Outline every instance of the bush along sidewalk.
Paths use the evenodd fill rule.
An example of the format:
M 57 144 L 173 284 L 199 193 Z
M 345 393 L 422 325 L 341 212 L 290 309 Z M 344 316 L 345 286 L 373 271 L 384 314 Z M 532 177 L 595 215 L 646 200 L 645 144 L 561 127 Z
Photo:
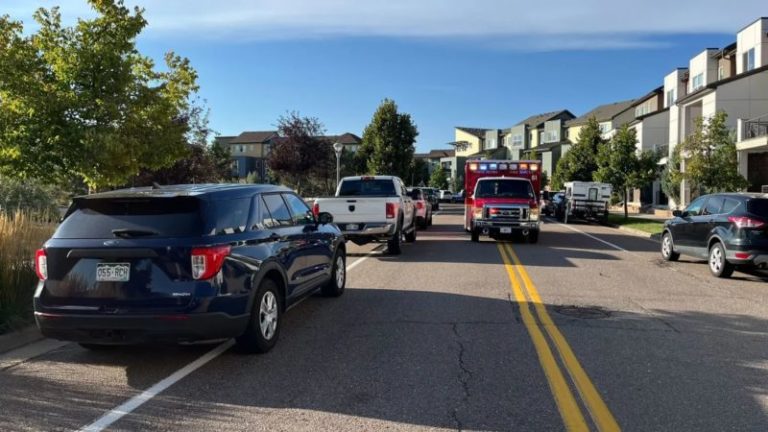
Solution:
M 23 212 L 17 212 L 10 214 L 0 212 L 0 334 L 29 325 L 33 321 L 32 308 L 32 299 L 38 279 L 34 267 L 34 258 L 35 252 L 51 235 L 55 228 L 55 224 L 49 222 L 50 218 Z

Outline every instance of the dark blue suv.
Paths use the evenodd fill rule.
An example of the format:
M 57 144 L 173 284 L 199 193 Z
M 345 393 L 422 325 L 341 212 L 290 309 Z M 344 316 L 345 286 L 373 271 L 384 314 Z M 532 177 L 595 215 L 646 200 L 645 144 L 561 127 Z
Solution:
M 339 296 L 344 292 L 346 277 L 346 256 L 343 236 L 328 213 L 315 216 L 304 201 L 287 188 L 268 185 L 181 185 L 119 190 L 76 198 L 53 236 L 36 254 L 35 263 L 40 280 L 33 300 L 37 325 L 46 337 L 75 341 L 92 350 L 108 345 L 153 342 L 188 342 L 236 338 L 239 348 L 248 352 L 266 352 L 274 346 L 279 336 L 282 314 L 288 307 L 319 289 L 326 296 Z
M 708 260 L 710 270 L 716 277 L 730 277 L 737 266 L 758 267 L 768 266 L 768 195 L 753 193 L 722 193 L 698 197 L 683 211 L 674 211 L 674 218 L 666 222 L 662 233 L 661 252 L 663 258 L 668 261 L 676 261 L 681 254 Z

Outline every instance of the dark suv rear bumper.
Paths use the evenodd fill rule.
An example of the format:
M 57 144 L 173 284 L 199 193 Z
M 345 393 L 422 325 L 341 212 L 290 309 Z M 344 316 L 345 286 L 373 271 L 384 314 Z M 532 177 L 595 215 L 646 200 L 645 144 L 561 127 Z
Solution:
M 730 263 L 738 265 L 768 266 L 768 251 L 760 250 L 726 250 L 726 258 Z
M 141 315 L 115 316 L 35 312 L 35 318 L 39 329 L 44 336 L 55 339 L 87 343 L 116 344 L 159 343 L 171 343 L 226 339 L 238 336 L 244 332 L 249 319 L 248 315 L 234 317 L 225 313 L 209 313 L 162 315 Z

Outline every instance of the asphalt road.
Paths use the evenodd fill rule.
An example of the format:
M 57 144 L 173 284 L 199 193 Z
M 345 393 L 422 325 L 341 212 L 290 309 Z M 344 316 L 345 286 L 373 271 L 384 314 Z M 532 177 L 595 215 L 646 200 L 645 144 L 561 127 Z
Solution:
M 433 225 L 396 258 L 373 252 L 374 246 L 352 247 L 349 276 L 347 292 L 339 299 L 313 297 L 286 313 L 279 345 L 267 355 L 251 356 L 226 351 L 176 381 L 173 374 L 208 353 L 213 347 L 132 347 L 92 353 L 70 343 L 0 371 L 0 431 L 82 429 L 137 395 L 144 398 L 109 426 L 109 430 L 182 431 L 453 430 L 544 431 L 571 430 L 684 431 L 768 431 L 768 275 L 737 273 L 732 281 L 711 278 L 705 264 L 686 260 L 671 264 L 661 262 L 657 243 L 601 226 L 545 224 L 539 243 L 483 241 L 476 245 L 461 231 L 461 206 L 445 206 Z M 160 392 L 154 385 L 159 382 L 172 383 Z

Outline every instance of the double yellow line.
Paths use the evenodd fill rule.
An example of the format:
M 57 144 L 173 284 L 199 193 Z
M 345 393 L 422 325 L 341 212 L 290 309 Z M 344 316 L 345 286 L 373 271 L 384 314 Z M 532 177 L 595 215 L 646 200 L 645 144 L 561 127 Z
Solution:
M 574 385 L 597 429 L 602 432 L 620 431 L 620 427 L 573 352 L 566 340 L 549 315 L 535 286 L 509 243 L 497 243 L 510 280 L 515 298 L 520 307 L 523 322 L 532 340 L 560 414 L 568 431 L 590 431 L 589 426 L 544 334 L 543 329 L 551 340 L 562 363 Z M 537 321 L 530 309 L 531 303 L 536 313 Z

